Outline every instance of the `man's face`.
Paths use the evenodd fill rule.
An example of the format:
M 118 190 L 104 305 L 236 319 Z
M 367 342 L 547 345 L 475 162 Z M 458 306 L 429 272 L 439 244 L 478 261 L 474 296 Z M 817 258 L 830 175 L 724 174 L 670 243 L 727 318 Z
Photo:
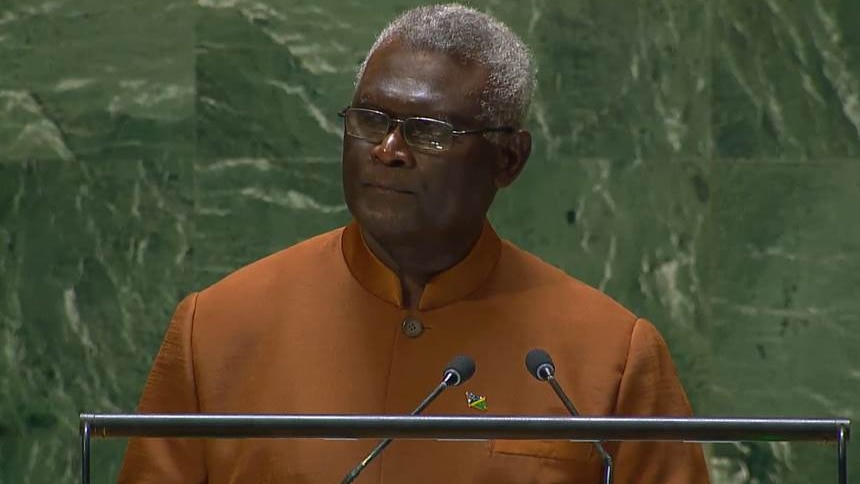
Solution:
M 502 151 L 479 134 L 455 136 L 449 149 L 439 153 L 426 153 L 409 146 L 404 138 L 401 127 L 397 126 L 388 133 L 380 143 L 343 135 L 343 183 L 346 202 L 352 214 L 362 227 L 377 239 L 401 242 L 430 240 L 472 233 L 482 223 L 495 194 L 499 161 Z M 482 67 L 465 64 L 445 54 L 412 50 L 401 47 L 395 41 L 377 50 L 370 59 L 353 99 L 351 107 L 381 111 L 394 118 L 425 117 L 448 121 L 457 131 L 487 127 L 477 119 L 481 112 L 480 97 L 487 81 L 487 71 Z

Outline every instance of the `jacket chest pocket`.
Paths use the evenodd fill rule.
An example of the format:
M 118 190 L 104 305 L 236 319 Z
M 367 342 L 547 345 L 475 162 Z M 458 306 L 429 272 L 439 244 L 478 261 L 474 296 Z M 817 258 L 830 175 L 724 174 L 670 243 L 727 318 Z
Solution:
M 601 470 L 600 459 L 594 453 L 593 446 L 589 443 L 554 441 L 496 440 L 488 444 L 492 464 L 488 470 L 488 475 L 479 482 L 492 482 L 499 484 L 591 484 L 600 481 Z

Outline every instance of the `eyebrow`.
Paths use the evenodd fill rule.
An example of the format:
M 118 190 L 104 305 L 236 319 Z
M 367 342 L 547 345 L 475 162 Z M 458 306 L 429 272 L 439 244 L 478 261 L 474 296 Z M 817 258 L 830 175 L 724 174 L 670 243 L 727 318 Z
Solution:
M 412 117 L 431 118 L 447 122 L 453 125 L 457 129 L 472 129 L 472 125 L 478 126 L 477 118 L 465 118 L 458 116 L 445 113 L 420 113 L 416 112 L 406 113 L 391 112 L 374 103 L 361 99 L 352 106 L 358 108 L 371 109 L 385 113 L 393 117 L 401 119 Z

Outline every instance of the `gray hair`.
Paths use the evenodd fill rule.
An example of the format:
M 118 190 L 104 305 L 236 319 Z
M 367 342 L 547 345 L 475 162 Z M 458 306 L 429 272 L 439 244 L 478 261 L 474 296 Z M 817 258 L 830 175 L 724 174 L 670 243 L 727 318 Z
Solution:
M 481 99 L 483 120 L 497 126 L 521 126 L 527 116 L 532 94 L 536 83 L 534 61 L 528 48 L 519 37 L 504 24 L 491 16 L 459 4 L 449 4 L 418 7 L 407 11 L 395 19 L 381 32 L 362 64 L 356 79 L 356 85 L 361 80 L 369 59 L 376 50 L 390 41 L 397 39 L 410 48 L 450 54 L 485 67 L 489 70 L 488 82 Z

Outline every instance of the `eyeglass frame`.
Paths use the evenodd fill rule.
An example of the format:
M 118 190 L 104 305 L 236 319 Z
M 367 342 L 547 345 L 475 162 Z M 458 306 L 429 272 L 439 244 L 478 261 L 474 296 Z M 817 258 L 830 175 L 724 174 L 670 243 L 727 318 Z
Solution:
M 383 111 L 373 109 L 347 106 L 337 113 L 339 117 L 345 119 L 348 111 L 355 110 L 380 114 L 386 116 L 389 120 L 389 125 L 382 139 L 376 141 L 347 133 L 348 135 L 356 138 L 378 143 L 385 139 L 391 133 L 393 129 L 411 119 L 430 121 L 443 124 L 451 127 L 451 136 L 457 136 L 498 132 L 512 133 L 517 129 L 512 126 L 500 126 L 469 130 L 457 130 L 452 123 L 440 119 L 417 116 L 411 116 L 403 118 L 397 118 Z M 430 153 L 439 153 L 449 150 L 450 145 L 443 150 L 430 151 L 425 149 L 421 152 Z M 411 147 L 419 148 L 412 145 L 404 137 L 404 141 Z

